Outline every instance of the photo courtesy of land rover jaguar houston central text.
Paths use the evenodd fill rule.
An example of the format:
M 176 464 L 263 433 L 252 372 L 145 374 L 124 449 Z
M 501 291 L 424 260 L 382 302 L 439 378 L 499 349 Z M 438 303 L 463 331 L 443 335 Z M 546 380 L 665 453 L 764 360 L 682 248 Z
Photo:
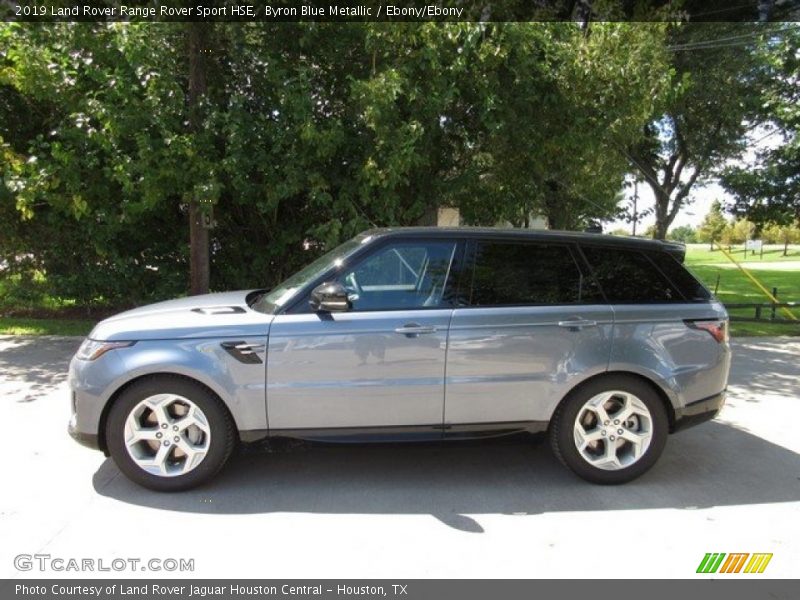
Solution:
M 142 486 L 165 491 L 185 490 L 209 479 L 222 468 L 238 444 L 271 437 L 350 442 L 472 438 L 547 431 L 556 456 L 577 475 L 597 484 L 630 482 L 654 466 L 672 432 L 714 417 L 723 404 L 730 362 L 727 311 L 682 265 L 685 248 L 678 244 L 584 233 L 478 228 L 401 228 L 370 230 L 332 250 L 273 289 L 232 292 L 182 298 L 127 311 L 98 323 L 70 364 L 72 415 L 68 429 L 75 439 L 110 455 L 124 474 Z

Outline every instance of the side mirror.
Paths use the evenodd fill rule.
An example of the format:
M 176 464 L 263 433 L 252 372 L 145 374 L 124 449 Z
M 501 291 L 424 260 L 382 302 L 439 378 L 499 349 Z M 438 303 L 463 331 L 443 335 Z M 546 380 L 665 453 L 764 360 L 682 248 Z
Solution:
M 352 306 L 345 288 L 341 283 L 335 282 L 327 282 L 321 284 L 312 290 L 309 302 L 311 308 L 316 312 L 342 312 L 350 310 Z

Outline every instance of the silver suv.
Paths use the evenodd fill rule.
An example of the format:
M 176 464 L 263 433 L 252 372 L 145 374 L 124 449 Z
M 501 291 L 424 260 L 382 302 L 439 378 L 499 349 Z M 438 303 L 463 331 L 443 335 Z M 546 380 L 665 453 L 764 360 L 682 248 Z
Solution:
M 182 298 L 124 312 L 99 323 L 71 361 L 72 418 L 68 429 L 78 441 L 108 453 L 131 480 L 155 490 L 183 490 L 207 480 L 222 468 L 238 444 L 276 436 L 328 441 L 450 440 L 547 431 L 557 457 L 576 474 L 594 483 L 615 484 L 630 481 L 654 466 L 670 433 L 713 417 L 723 404 L 730 361 L 726 310 L 683 266 L 683 245 L 591 234 L 466 228 L 400 228 L 368 231 L 334 249 L 271 290 L 241 291 Z

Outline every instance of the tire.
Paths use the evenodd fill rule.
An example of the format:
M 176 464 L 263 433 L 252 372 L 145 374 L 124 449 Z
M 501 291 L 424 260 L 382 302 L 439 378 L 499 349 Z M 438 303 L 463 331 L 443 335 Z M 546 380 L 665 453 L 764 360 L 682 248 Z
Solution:
M 552 448 L 559 460 L 581 478 L 596 484 L 612 485 L 626 483 L 642 475 L 656 463 L 665 446 L 669 427 L 669 421 L 665 407 L 657 393 L 649 384 L 637 378 L 623 375 L 610 375 L 590 382 L 568 395 L 558 407 L 550 424 L 549 433 Z
M 111 407 L 105 429 L 107 447 L 112 458 L 122 472 L 133 482 L 156 491 L 181 491 L 195 487 L 209 480 L 223 468 L 233 451 L 237 438 L 233 420 L 221 400 L 204 386 L 182 377 L 165 375 L 150 377 L 137 381 L 124 390 Z

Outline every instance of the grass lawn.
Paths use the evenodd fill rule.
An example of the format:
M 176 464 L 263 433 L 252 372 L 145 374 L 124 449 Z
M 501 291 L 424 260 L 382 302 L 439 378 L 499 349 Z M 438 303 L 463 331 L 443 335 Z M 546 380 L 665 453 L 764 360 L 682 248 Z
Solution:
M 34 318 L 0 317 L 0 334 L 15 335 L 53 335 L 76 336 L 87 336 L 96 322 L 88 320 L 66 319 L 51 318 L 43 319 Z
M 757 251 L 754 256 L 751 251 L 745 253 L 743 244 L 731 247 L 731 254 L 738 262 L 754 263 L 765 263 L 789 261 L 800 261 L 800 245 L 789 245 L 787 256 L 783 256 L 784 245 L 765 245 L 763 255 Z M 686 264 L 698 263 L 707 264 L 731 264 L 721 251 L 717 249 L 711 251 L 708 244 L 687 244 Z
M 719 251 L 710 252 L 707 245 L 692 245 L 687 248 L 686 263 L 690 270 L 713 291 L 717 288 L 717 296 L 724 303 L 769 302 L 768 298 L 734 265 Z M 783 247 L 770 247 L 765 248 L 764 259 L 748 256 L 744 263 L 749 272 L 754 276 L 770 291 L 774 288 L 778 289 L 777 299 L 788 302 L 800 302 L 800 269 L 786 261 L 796 261 L 800 264 L 800 247 L 790 245 L 788 257 L 782 257 Z M 797 324 L 754 323 L 736 322 L 731 323 L 731 335 L 736 336 L 800 335 L 800 320 Z M 733 315 L 753 316 L 753 309 L 734 309 L 730 311 Z M 741 261 L 743 254 L 741 250 L 733 254 L 737 261 Z M 779 310 L 777 314 L 778 318 L 787 318 L 786 314 Z M 800 318 L 800 308 L 792 310 L 796 317 Z

